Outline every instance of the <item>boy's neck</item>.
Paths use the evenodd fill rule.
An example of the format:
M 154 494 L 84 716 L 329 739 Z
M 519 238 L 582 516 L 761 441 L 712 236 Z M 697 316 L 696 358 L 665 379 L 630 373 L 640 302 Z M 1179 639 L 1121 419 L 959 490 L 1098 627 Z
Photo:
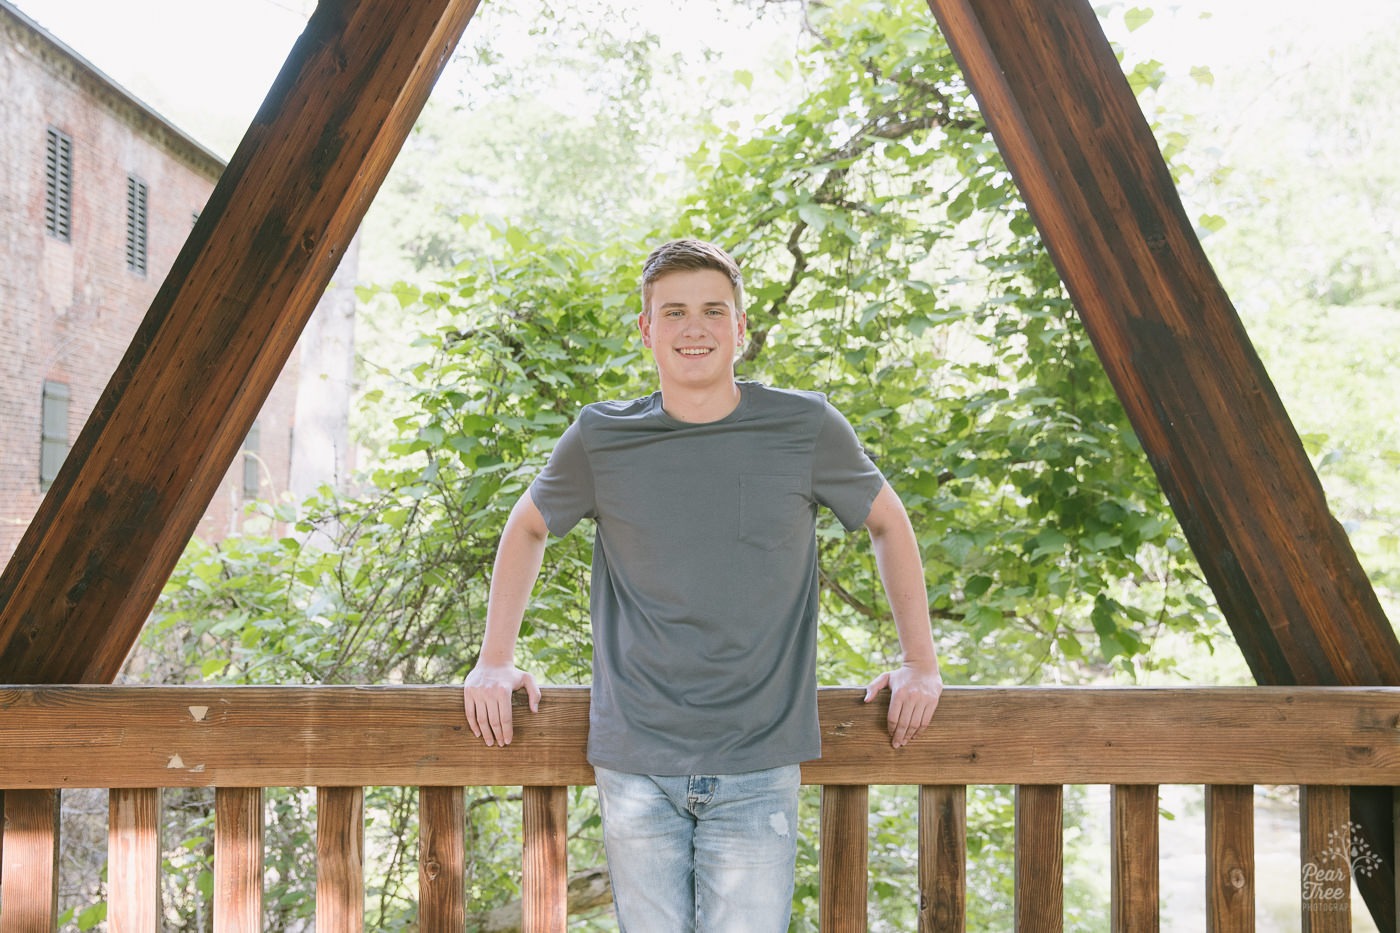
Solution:
M 719 421 L 731 414 L 740 404 L 742 394 L 737 382 L 731 381 L 727 385 L 714 389 L 689 392 L 674 388 L 668 390 L 662 386 L 662 408 L 669 416 L 679 421 L 690 423 L 705 423 Z

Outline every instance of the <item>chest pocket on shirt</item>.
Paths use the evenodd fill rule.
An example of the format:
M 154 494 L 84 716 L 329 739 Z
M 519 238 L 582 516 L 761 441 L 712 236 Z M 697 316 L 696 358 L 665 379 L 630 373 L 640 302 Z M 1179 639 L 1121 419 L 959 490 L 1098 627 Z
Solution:
M 801 531 L 803 525 L 802 518 L 811 507 L 803 494 L 802 476 L 783 474 L 740 474 L 740 495 L 739 538 L 743 542 L 769 551 L 779 547 Z

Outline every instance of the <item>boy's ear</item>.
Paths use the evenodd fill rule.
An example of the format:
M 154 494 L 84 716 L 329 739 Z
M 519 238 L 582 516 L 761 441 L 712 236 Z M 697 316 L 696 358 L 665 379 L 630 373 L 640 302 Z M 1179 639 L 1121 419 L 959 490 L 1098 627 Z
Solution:
M 651 318 L 650 314 L 644 311 L 638 317 L 637 322 L 644 346 L 650 349 L 652 346 L 650 328 L 651 322 Z

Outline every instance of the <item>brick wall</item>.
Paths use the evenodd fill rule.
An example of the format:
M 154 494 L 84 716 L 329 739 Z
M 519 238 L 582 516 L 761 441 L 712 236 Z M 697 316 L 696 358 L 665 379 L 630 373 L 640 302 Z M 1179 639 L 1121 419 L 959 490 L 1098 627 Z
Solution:
M 223 170 L 221 163 L 10 8 L 0 2 L 0 565 L 9 559 L 41 499 L 40 470 L 42 396 L 45 380 L 66 384 L 69 392 L 68 439 L 75 440 Z M 260 414 L 258 460 L 262 499 L 286 492 L 295 389 L 294 357 Z M 51 126 L 71 137 L 73 174 L 71 241 L 48 235 L 45 222 L 47 135 Z M 217 540 L 239 525 L 246 500 L 241 455 L 225 478 L 198 530 L 199 536 Z M 127 264 L 127 176 L 135 176 L 147 185 L 148 253 L 146 274 L 134 273 Z

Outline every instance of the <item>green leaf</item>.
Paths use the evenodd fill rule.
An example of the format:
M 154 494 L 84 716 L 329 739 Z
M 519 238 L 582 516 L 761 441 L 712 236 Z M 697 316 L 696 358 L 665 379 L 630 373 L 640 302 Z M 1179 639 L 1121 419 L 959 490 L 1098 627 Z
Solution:
M 203 661 L 200 666 L 200 678 L 206 680 L 221 674 L 231 663 L 230 659 L 222 658 L 211 658 Z
M 1154 59 L 1138 63 L 1127 76 L 1130 85 L 1135 95 L 1139 95 L 1145 90 L 1159 86 L 1165 75 L 1165 69 L 1161 62 Z
M 1208 233 L 1213 233 L 1218 232 L 1226 227 L 1228 222 L 1225 218 L 1218 215 L 1210 214 L 1203 214 L 1198 219 L 1197 224 L 1199 229 Z
M 967 599 L 976 599 L 982 596 L 989 591 L 993 583 L 993 579 L 989 576 L 985 575 L 975 575 L 970 577 L 964 587 L 964 592 Z
M 969 191 L 965 190 L 958 194 L 948 206 L 947 211 L 949 219 L 956 222 L 964 220 L 972 216 L 974 209 L 973 197 Z
M 1142 7 L 1135 7 L 1128 10 L 1124 16 L 1124 22 L 1129 31 L 1135 31 L 1140 28 L 1152 19 L 1154 15 L 1153 9 Z
M 106 920 L 108 911 L 108 904 L 104 901 L 85 908 L 77 915 L 76 922 L 79 929 L 85 931 L 93 929 L 100 923 Z
M 811 202 L 798 203 L 797 212 L 800 218 L 809 226 L 818 233 L 825 229 L 828 220 L 826 212 L 821 206 Z

